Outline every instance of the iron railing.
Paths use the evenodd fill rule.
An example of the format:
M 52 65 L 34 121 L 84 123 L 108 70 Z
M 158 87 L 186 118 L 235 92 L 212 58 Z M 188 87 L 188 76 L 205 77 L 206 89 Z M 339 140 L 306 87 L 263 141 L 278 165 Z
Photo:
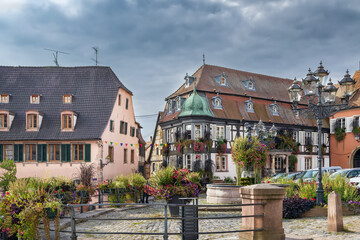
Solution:
M 219 216 L 203 217 L 199 217 L 198 214 L 193 217 L 186 216 L 174 217 L 168 217 L 168 206 L 174 206 L 188 208 L 193 208 L 204 207 L 208 208 L 217 207 L 215 208 L 224 207 L 239 207 L 261 205 L 266 205 L 263 203 L 241 204 L 213 205 L 195 205 L 179 204 L 157 203 L 148 204 L 144 203 L 104 203 L 100 204 L 69 204 L 65 206 L 70 209 L 71 230 L 62 230 L 59 232 L 66 233 L 71 233 L 71 240 L 77 240 L 77 234 L 95 234 L 104 235 L 108 234 L 117 235 L 142 235 L 163 236 L 163 240 L 168 240 L 168 237 L 172 235 L 182 235 L 182 239 L 187 239 L 183 236 L 188 235 L 220 234 L 224 234 L 244 232 L 257 231 L 263 231 L 263 228 L 255 229 L 238 230 L 203 232 L 196 231 L 194 232 L 178 231 L 180 232 L 169 232 L 168 227 L 168 220 L 178 220 L 184 222 L 184 220 L 203 220 L 216 219 L 220 220 L 229 219 L 252 218 L 264 217 L 264 214 L 246 215 Z M 75 216 L 75 208 L 82 207 L 84 206 L 96 206 L 100 207 L 105 206 L 158 206 L 163 207 L 164 211 L 164 217 L 140 217 L 108 218 L 84 218 Z M 158 220 L 164 220 L 164 232 L 98 232 L 76 231 L 76 220 L 99 221 L 135 221 Z

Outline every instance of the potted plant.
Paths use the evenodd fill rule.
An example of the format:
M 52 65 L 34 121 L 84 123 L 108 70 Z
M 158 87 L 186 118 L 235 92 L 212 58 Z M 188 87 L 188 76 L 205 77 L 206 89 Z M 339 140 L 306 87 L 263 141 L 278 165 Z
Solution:
M 168 203 L 173 204 L 178 204 L 185 203 L 178 198 L 187 197 L 198 197 L 200 190 L 200 182 L 201 178 L 198 173 L 192 173 L 187 169 L 183 168 L 178 170 L 170 167 L 166 167 L 168 168 L 161 169 L 153 173 L 149 180 L 151 186 L 147 186 L 145 189 L 146 193 L 153 196 L 157 199 L 165 199 Z M 179 216 L 179 206 L 169 206 L 171 216 Z

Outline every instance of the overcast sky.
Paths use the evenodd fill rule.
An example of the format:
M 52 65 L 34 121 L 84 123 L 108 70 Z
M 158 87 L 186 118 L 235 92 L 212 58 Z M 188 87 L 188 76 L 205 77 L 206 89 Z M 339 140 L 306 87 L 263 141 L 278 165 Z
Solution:
M 122 82 L 133 92 L 135 116 L 154 114 L 164 109 L 164 99 L 180 86 L 186 73 L 193 74 L 202 64 L 202 53 L 206 54 L 206 63 L 226 67 L 263 74 L 289 78 L 300 78 L 305 76 L 309 67 L 315 70 L 321 59 L 333 80 L 340 80 L 348 67 L 351 74 L 359 68 L 360 52 L 360 3 L 356 0 L 251 0 L 246 1 L 226 0 L 72 0 L 0 0 L 0 65 L 13 66 L 54 66 L 52 53 L 43 49 L 48 48 L 71 53 L 67 55 L 59 54 L 59 62 L 61 66 L 76 66 L 93 65 L 93 46 L 99 47 L 99 65 L 110 66 Z M 143 125 L 143 136 L 147 140 L 154 131 L 156 116 L 136 119 Z

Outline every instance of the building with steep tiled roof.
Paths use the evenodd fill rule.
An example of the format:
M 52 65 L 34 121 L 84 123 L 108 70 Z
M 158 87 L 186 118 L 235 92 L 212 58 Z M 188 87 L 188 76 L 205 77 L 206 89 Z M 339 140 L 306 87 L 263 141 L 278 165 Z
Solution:
M 88 67 L 10 67 L 0 66 L 0 160 L 7 158 L 12 159 L 16 162 L 19 177 L 37 176 L 41 177 L 62 176 L 73 178 L 81 163 L 94 163 L 97 168 L 98 178 L 108 178 L 121 174 L 126 174 L 137 170 L 137 165 L 139 152 L 138 139 L 135 133 L 139 126 L 135 121 L 132 103 L 132 92 L 125 87 L 109 67 L 92 66 Z M 108 155 L 110 163 L 102 169 L 99 161 L 105 162 Z M 121 142 L 125 146 L 120 147 Z
M 159 124 L 162 129 L 164 143 L 170 145 L 169 154 L 165 158 L 170 165 L 187 167 L 193 169 L 195 163 L 204 165 L 206 160 L 210 158 L 215 164 L 215 176 L 224 177 L 228 176 L 235 177 L 235 167 L 230 155 L 231 143 L 236 137 L 248 134 L 244 123 L 256 124 L 261 120 L 269 130 L 274 124 L 279 132 L 292 133 L 295 141 L 300 144 L 299 150 L 296 154 L 298 161 L 296 165 L 296 170 L 304 170 L 316 167 L 317 139 L 316 122 L 293 112 L 288 93 L 288 89 L 293 82 L 289 79 L 281 78 L 216 66 L 204 64 L 191 76 L 186 73 L 185 82 L 176 91 L 166 98 L 166 104 L 164 112 L 161 117 Z M 278 172 L 289 171 L 288 156 L 292 153 L 283 149 L 275 149 L 270 151 L 270 157 L 263 172 Z M 190 149 L 185 153 L 179 152 L 176 146 L 181 139 L 199 140 L 210 137 L 213 141 L 213 145 L 209 152 Z M 227 141 L 227 154 L 217 154 L 217 145 L 223 140 Z M 323 136 L 326 145 L 328 143 L 328 122 L 324 121 Z M 329 156 L 325 153 L 324 166 L 329 166 Z M 311 149 L 305 146 L 311 145 Z M 328 145 L 325 149 L 328 153 Z
M 340 166 L 343 168 L 356 168 L 360 167 L 360 106 L 360 70 L 357 70 L 352 77 L 355 81 L 355 85 L 353 94 L 350 98 L 349 103 L 351 107 L 349 109 L 340 111 L 330 118 L 330 135 L 331 157 L 331 162 L 333 166 Z M 341 92 L 339 87 L 337 94 L 337 97 L 343 97 L 343 92 Z M 348 73 L 343 77 L 350 77 Z

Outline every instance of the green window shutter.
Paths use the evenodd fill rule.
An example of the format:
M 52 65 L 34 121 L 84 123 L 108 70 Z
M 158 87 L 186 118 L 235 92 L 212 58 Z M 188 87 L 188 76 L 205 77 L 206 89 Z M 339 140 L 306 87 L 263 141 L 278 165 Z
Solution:
M 110 120 L 110 131 L 113 131 L 113 120 Z
M 24 160 L 24 146 L 23 144 L 19 144 L 18 147 L 18 154 L 19 158 L 18 160 L 19 162 L 23 162 Z
M 47 162 L 47 144 L 42 144 L 42 158 L 43 162 Z
M 37 147 L 37 162 L 42 162 L 43 160 L 42 161 L 43 157 L 42 155 L 43 153 L 42 148 L 43 148 L 42 144 L 38 144 Z
M 70 162 L 71 160 L 71 145 L 69 144 L 61 144 L 61 162 Z
M 126 100 L 126 109 L 128 109 L 128 97 Z
M 123 127 L 123 121 L 120 121 L 120 133 L 122 133 Z
M 19 145 L 18 144 L 14 144 L 14 162 L 18 162 L 19 160 Z
M 67 162 L 71 162 L 71 144 L 67 144 Z
M 3 159 L 3 144 L 0 144 L 0 160 L 2 163 Z
M 85 162 L 91 162 L 91 144 L 85 144 Z
M 125 133 L 123 134 L 127 135 L 127 132 L 128 124 L 129 123 L 125 122 Z

